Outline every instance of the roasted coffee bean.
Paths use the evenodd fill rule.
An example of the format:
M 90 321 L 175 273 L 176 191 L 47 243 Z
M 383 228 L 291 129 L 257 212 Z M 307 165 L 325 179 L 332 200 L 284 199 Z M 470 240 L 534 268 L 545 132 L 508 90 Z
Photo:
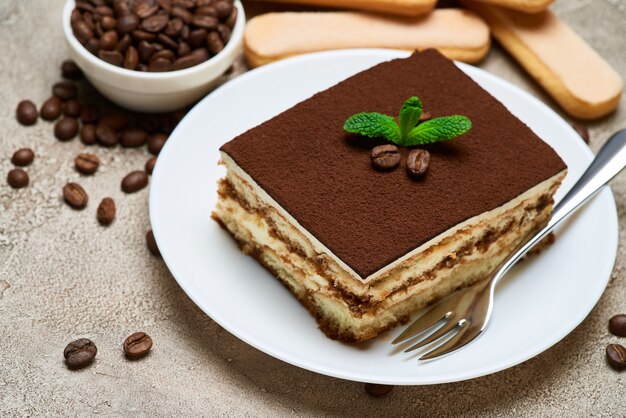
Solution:
M 121 134 L 120 140 L 120 144 L 124 147 L 139 147 L 145 145 L 148 140 L 148 133 L 142 129 L 134 128 L 129 128 L 124 130 Z
M 152 175 L 157 159 L 157 158 L 153 156 L 146 162 L 145 167 L 145 171 L 150 175 Z
M 198 7 L 195 11 L 195 15 L 209 16 L 214 17 L 218 17 L 218 14 L 216 8 L 212 6 L 200 6 L 202 7 Z
M 217 30 L 224 44 L 227 44 L 230 40 L 231 36 L 231 32 L 230 28 L 226 25 L 222 24 L 218 24 Z
M 428 151 L 420 149 L 414 149 L 409 152 L 407 159 L 407 170 L 410 175 L 415 177 L 419 177 L 423 176 L 426 172 L 428 168 L 430 160 L 430 154 Z
M 422 122 L 429 120 L 433 117 L 432 116 L 429 112 L 425 111 L 420 115 L 419 121 Z
M 174 0 L 174 5 L 187 9 L 190 9 L 196 6 L 196 4 L 197 0 Z
M 29 183 L 29 177 L 26 171 L 20 168 L 16 168 L 9 171 L 7 177 L 7 182 L 9 186 L 15 189 L 26 187 Z
M 143 41 L 152 41 L 156 39 L 156 35 L 152 33 L 147 32 L 140 30 L 133 30 L 131 34 L 133 38 L 134 39 L 138 42 Z
M 54 129 L 54 133 L 55 137 L 61 141 L 67 141 L 73 139 L 78 133 L 79 127 L 78 123 L 76 119 L 71 117 L 64 117 L 55 123 Z
M 223 20 L 229 17 L 233 10 L 233 5 L 228 1 L 227 1 L 221 0 L 223 1 L 218 1 L 215 6 L 219 18 Z
M 77 0 L 75 3 L 76 8 L 82 11 L 92 12 L 94 11 L 94 7 L 90 2 L 82 0 Z
M 238 15 L 238 10 L 235 8 L 233 8 L 233 10 L 229 17 L 225 20 L 225 24 L 232 30 L 236 24 L 237 19 Z
M 191 52 L 191 47 L 185 41 L 181 41 L 179 44 L 177 51 L 178 56 L 182 58 L 183 57 L 189 55 Z
M 72 28 L 74 24 L 79 21 L 82 20 L 82 14 L 80 10 L 76 9 L 74 9 L 71 14 L 70 21 Z
M 97 5 L 94 10 L 94 15 L 98 18 L 100 19 L 104 17 L 112 17 L 114 14 L 113 10 L 107 6 L 103 4 L 101 5 Z
M 100 118 L 99 123 L 100 124 L 106 125 L 112 128 L 117 131 L 121 130 L 125 128 L 129 125 L 130 121 L 128 114 L 119 111 L 115 111 L 104 116 Z
M 102 34 L 100 38 L 100 48 L 103 50 L 113 50 L 116 48 L 119 41 L 118 33 L 114 30 L 110 30 Z
M 609 331 L 614 335 L 622 337 L 626 337 L 626 314 L 618 314 L 609 319 Z
M 141 29 L 151 33 L 156 33 L 162 31 L 167 25 L 169 21 L 169 17 L 166 15 L 153 15 L 142 20 L 140 24 Z
M 30 165 L 33 161 L 35 156 L 33 151 L 29 148 L 22 148 L 15 151 L 11 159 L 12 164 L 16 166 L 23 167 Z
M 587 127 L 584 125 L 580 123 L 574 123 L 572 126 L 573 128 L 579 135 L 584 141 L 585 143 L 589 144 L 590 138 L 589 132 Z
M 138 191 L 142 189 L 147 186 L 148 182 L 148 176 L 146 172 L 138 170 L 130 173 L 122 179 L 121 188 L 125 193 L 133 193 Z
M 148 71 L 153 72 L 164 72 L 172 70 L 173 66 L 173 62 L 165 58 L 158 58 L 154 59 L 151 59 L 148 67 Z
M 179 35 L 184 25 L 184 22 L 179 18 L 174 18 L 168 22 L 167 28 L 166 28 L 164 32 L 166 36 L 175 37 Z
M 148 114 L 142 113 L 136 115 L 135 120 L 138 127 L 148 132 L 149 133 L 153 133 L 157 131 L 160 127 L 160 123 L 158 115 L 154 114 Z
M 374 168 L 381 170 L 390 170 L 398 166 L 400 162 L 401 157 L 399 149 L 395 145 L 391 144 L 385 144 L 373 148 L 371 154 L 371 161 Z
M 84 124 L 80 131 L 80 139 L 83 144 L 88 145 L 92 145 L 97 142 L 96 131 L 96 126 L 93 124 Z
M 132 9 L 139 17 L 143 19 L 151 16 L 155 14 L 159 9 L 159 7 L 155 0 L 136 0 Z
M 116 131 L 110 126 L 101 122 L 96 125 L 95 132 L 97 142 L 106 147 L 111 147 L 116 145 L 118 141 L 118 136 Z
M 62 62 L 61 69 L 61 73 L 63 78 L 74 80 L 78 80 L 82 78 L 83 74 L 81 70 L 75 62 L 71 60 L 66 60 Z
M 115 49 L 121 53 L 122 54 L 126 54 L 127 51 L 132 44 L 132 40 L 130 36 L 128 34 L 124 35 L 123 36 L 118 43 Z
M 193 14 L 187 10 L 181 7 L 177 6 L 176 6 L 171 9 L 171 15 L 176 18 L 178 18 L 183 22 L 186 24 L 190 23 L 193 17 Z
M 169 13 L 171 12 L 172 6 L 171 0 L 156 0 L 160 7 Z
M 148 151 L 154 155 L 158 155 L 163 147 L 168 138 L 168 136 L 162 133 L 157 133 L 150 136 L 148 140 Z
M 192 67 L 202 62 L 202 57 L 197 54 L 188 54 L 177 59 L 174 63 L 174 70 L 179 70 L 187 68 Z M 178 55 L 183 55 L 182 53 Z
M 90 175 L 96 172 L 99 166 L 100 162 L 99 158 L 95 155 L 86 153 L 81 153 L 76 156 L 74 160 L 75 166 L 75 170 L 83 174 Z
M 123 344 L 123 349 L 127 357 L 132 359 L 136 359 L 144 356 L 149 353 L 152 347 L 153 342 L 150 336 L 143 332 L 136 332 L 126 338 Z
M 113 4 L 114 14 L 119 17 L 132 13 L 130 7 L 129 2 L 126 0 L 114 0 Z
M 607 361 L 612 368 L 617 371 L 621 371 L 626 369 L 626 349 L 624 346 L 617 344 L 609 344 L 606 348 L 606 353 Z
M 192 31 L 191 31 L 186 41 L 192 49 L 197 48 L 202 46 L 206 43 L 208 32 L 206 29 L 197 29 Z
M 66 116 L 70 117 L 77 118 L 81 115 L 82 109 L 82 104 L 76 99 L 70 99 L 64 104 L 63 113 Z
M 212 54 L 217 54 L 223 50 L 224 46 L 224 44 L 218 32 L 214 31 L 210 33 L 209 33 L 207 37 L 207 46 L 209 50 Z
M 101 49 L 98 53 L 98 57 L 104 61 L 110 64 L 117 66 L 122 66 L 124 59 L 123 55 L 118 51 L 114 50 L 114 51 L 103 50 Z
M 366 383 L 364 387 L 367 394 L 373 397 L 381 397 L 386 395 L 391 392 L 394 387 L 393 385 L 386 385 L 378 384 Z
M 73 33 L 77 39 L 80 43 L 85 44 L 94 37 L 94 32 L 86 22 L 87 21 L 80 19 L 82 20 L 78 20 L 71 25 L 72 27 Z
M 137 67 L 139 63 L 139 59 L 138 52 L 136 48 L 132 46 L 130 46 L 126 51 L 123 64 L 123 67 L 127 69 L 135 70 Z
M 83 107 L 80 115 L 80 119 L 81 119 L 83 123 L 93 123 L 97 121 L 99 117 L 99 109 L 95 105 L 89 104 Z
M 150 43 L 146 41 L 141 41 L 138 46 L 138 52 L 139 60 L 142 62 L 148 62 L 152 56 L 153 54 L 157 52 L 156 49 L 153 44 Z
M 63 187 L 63 193 L 64 199 L 69 206 L 75 209 L 80 210 L 84 209 L 87 205 L 88 201 L 88 196 L 85 190 L 79 184 L 70 182 Z
M 106 196 L 100 203 L 97 209 L 97 219 L 100 225 L 104 226 L 108 226 L 114 221 L 116 214 L 116 208 L 115 203 L 113 199 Z
M 116 26 L 116 30 L 120 35 L 128 34 L 135 30 L 139 27 L 140 21 L 139 17 L 132 13 L 130 13 L 125 15 L 118 17 Z
M 40 116 L 45 120 L 49 121 L 53 121 L 57 119 L 61 115 L 62 109 L 62 102 L 57 96 L 53 96 L 45 101 L 40 109 Z
M 161 257 L 161 254 L 156 243 L 152 230 L 149 230 L 146 234 L 146 243 L 150 253 L 156 257 Z
M 168 49 L 164 49 L 155 53 L 152 57 L 150 61 L 156 60 L 161 58 L 171 62 L 175 59 L 175 55 L 172 51 Z
M 111 16 L 103 16 L 100 23 L 103 30 L 106 31 L 112 30 L 116 29 L 117 23 L 117 19 Z
M 177 51 L 178 47 L 178 43 L 168 36 L 164 34 L 158 34 L 157 39 L 164 47 L 168 48 L 173 51 Z
M 77 89 L 76 85 L 70 82 L 60 82 L 53 85 L 52 91 L 53 95 L 59 98 L 64 101 L 75 98 L 77 94 Z
M 85 48 L 91 53 L 97 56 L 99 47 L 99 43 L 98 39 L 94 38 L 92 38 L 85 44 Z
M 219 22 L 217 18 L 211 16 L 199 15 L 195 15 L 192 19 L 191 24 L 194 26 L 205 29 L 210 30 L 216 29 Z
M 22 100 L 18 105 L 16 109 L 16 117 L 19 123 L 23 125 L 28 126 L 35 124 L 37 122 L 38 114 L 37 109 L 35 105 L 32 101 L 26 100 Z
M 73 369 L 81 369 L 91 364 L 95 359 L 97 352 L 97 347 L 90 339 L 82 338 L 68 344 L 64 350 L 63 354 L 68 368 Z

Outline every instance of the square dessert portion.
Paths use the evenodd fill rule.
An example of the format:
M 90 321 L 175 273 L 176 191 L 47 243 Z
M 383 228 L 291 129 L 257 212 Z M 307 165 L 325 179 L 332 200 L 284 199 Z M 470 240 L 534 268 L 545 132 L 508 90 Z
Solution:
M 348 341 L 365 340 L 408 320 L 409 316 L 430 303 L 486 276 L 529 232 L 545 225 L 550 219 L 554 194 L 566 173 L 566 166 L 556 153 L 501 104 L 438 52 L 430 50 L 404 58 L 382 63 L 317 94 L 221 146 L 221 162 L 227 167 L 227 176 L 219 181 L 219 200 L 213 215 L 235 238 L 244 252 L 253 256 L 285 284 L 316 319 L 320 328 L 328 337 Z M 463 136 L 444 142 L 422 146 L 431 156 L 428 172 L 417 180 L 407 173 L 404 161 L 392 171 L 374 170 L 369 157 L 373 147 L 383 142 L 346 133 L 343 128 L 345 120 L 358 112 L 378 112 L 394 116 L 409 96 L 419 96 L 426 110 L 433 118 L 446 115 L 466 115 L 474 126 Z M 405 157 L 410 150 L 402 147 L 399 152 Z

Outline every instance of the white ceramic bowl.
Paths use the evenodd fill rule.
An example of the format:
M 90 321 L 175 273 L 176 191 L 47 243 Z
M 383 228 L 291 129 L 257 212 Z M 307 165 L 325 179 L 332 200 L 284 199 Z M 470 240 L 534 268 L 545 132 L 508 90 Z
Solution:
M 68 0 L 65 5 L 63 16 L 63 29 L 70 51 L 71 57 L 82 70 L 86 78 L 105 96 L 120 106 L 133 110 L 145 112 L 164 112 L 178 109 L 194 102 L 210 91 L 215 85 L 218 78 L 230 67 L 240 51 L 243 37 L 245 22 L 245 13 L 239 0 L 234 1 L 239 13 L 229 42 L 219 54 L 200 64 L 183 70 L 155 73 L 143 72 L 125 69 L 105 62 L 89 52 L 74 36 L 70 24 L 70 17 L 75 5 L 75 0 Z

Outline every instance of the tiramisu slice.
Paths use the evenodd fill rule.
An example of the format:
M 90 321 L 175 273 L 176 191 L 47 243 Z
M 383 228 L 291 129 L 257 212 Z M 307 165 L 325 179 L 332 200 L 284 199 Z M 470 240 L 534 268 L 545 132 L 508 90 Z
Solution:
M 219 183 L 219 200 L 213 215 L 234 237 L 244 252 L 251 255 L 278 277 L 315 317 L 321 330 L 329 337 L 347 341 L 367 340 L 408 319 L 411 314 L 460 287 L 472 284 L 486 275 L 528 232 L 546 224 L 550 217 L 554 194 L 566 172 L 566 166 L 555 152 L 507 109 L 439 53 L 432 50 L 380 64 L 306 100 L 222 146 L 221 155 L 228 174 Z M 376 112 L 393 116 L 411 96 L 418 96 L 431 120 L 447 115 L 462 115 L 471 121 L 471 129 L 453 140 L 416 147 L 431 154 L 428 171 L 419 178 L 409 174 L 407 156 L 415 147 L 400 147 L 400 165 L 383 170 L 372 168 L 371 149 L 385 141 L 345 133 L 344 122 L 359 112 Z

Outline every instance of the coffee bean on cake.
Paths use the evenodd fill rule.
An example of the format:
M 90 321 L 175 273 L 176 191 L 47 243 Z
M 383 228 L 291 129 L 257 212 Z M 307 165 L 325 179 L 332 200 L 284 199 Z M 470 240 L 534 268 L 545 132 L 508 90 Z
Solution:
M 22 167 L 30 165 L 33 161 L 35 156 L 33 151 L 29 148 L 22 148 L 16 151 L 15 151 L 11 159 L 12 164 L 16 166 Z
M 16 109 L 16 117 L 19 123 L 23 125 L 28 126 L 32 125 L 36 123 L 38 118 L 38 113 L 37 109 L 35 105 L 32 101 L 28 100 L 22 100 L 18 105 Z

